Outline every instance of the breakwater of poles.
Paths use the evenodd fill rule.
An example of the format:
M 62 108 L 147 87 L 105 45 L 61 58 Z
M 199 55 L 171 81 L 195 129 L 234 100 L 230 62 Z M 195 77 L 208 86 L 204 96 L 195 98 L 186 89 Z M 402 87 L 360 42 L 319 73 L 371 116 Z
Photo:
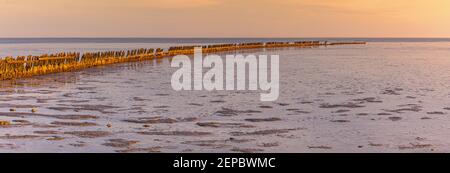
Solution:
M 159 48 L 153 49 L 145 49 L 145 48 L 123 51 L 90 52 L 82 54 L 78 52 L 68 52 L 52 54 L 48 54 L 37 56 L 29 56 L 7 57 L 0 59 L 0 80 L 9 80 L 53 73 L 70 71 L 88 68 L 96 66 L 128 62 L 142 61 L 174 56 L 179 55 L 189 55 L 194 54 L 194 47 L 202 47 L 203 53 L 211 53 L 249 49 L 271 48 L 288 47 L 311 47 L 356 44 L 367 44 L 364 42 L 338 42 L 332 43 L 316 41 L 300 41 L 298 42 L 268 42 L 228 44 L 220 44 L 196 46 L 185 46 L 171 47 L 166 50 Z

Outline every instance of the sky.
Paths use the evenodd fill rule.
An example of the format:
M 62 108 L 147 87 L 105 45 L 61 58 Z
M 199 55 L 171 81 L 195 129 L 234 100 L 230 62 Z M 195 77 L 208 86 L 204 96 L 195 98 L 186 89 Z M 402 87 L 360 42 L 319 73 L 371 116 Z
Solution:
M 445 0 L 159 0 L 12 0 L 0 0 L 0 37 L 446 37 L 450 37 L 450 0 Z

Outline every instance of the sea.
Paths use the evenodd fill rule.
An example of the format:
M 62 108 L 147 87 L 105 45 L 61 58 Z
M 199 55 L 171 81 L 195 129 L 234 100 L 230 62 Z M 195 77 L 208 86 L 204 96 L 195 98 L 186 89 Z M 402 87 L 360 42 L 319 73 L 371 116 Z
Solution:
M 170 58 L 149 61 L 118 64 L 75 71 L 0 82 L 0 121 L 11 121 L 11 126 L 0 128 L 0 152 L 118 152 L 122 153 L 147 152 L 233 152 L 282 152 L 304 153 L 315 152 L 350 152 L 354 153 L 377 152 L 450 152 L 450 39 L 441 38 L 236 38 L 19 38 L 2 38 L 0 42 L 0 56 L 36 55 L 68 51 L 84 52 L 141 48 L 165 48 L 175 45 L 193 45 L 270 41 L 327 40 L 332 41 L 367 41 L 366 45 L 342 45 L 312 48 L 287 48 L 257 49 L 223 53 L 218 55 L 231 53 L 263 55 L 280 55 L 280 98 L 271 102 L 260 102 L 260 91 L 174 91 L 171 86 L 171 76 L 178 69 L 170 67 Z

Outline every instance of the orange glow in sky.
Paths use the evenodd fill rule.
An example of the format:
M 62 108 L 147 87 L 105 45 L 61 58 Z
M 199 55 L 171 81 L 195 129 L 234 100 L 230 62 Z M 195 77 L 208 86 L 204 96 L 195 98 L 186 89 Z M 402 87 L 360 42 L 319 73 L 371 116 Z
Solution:
M 450 37 L 450 0 L 445 0 L 167 0 L 161 1 L 151 0 L 5 0 L 0 0 L 0 37 Z

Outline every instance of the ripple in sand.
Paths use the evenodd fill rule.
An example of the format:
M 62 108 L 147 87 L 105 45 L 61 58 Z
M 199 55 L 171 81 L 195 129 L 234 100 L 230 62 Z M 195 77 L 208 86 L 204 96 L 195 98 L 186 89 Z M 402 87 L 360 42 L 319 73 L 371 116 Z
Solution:
M 97 126 L 98 124 L 90 122 L 67 122 L 55 121 L 51 123 L 53 125 L 68 126 L 86 127 L 89 126 Z
M 344 113 L 349 112 L 352 110 L 341 109 L 333 112 L 331 113 Z
M 436 115 L 443 115 L 446 113 L 439 111 L 434 111 L 432 112 L 427 112 L 427 114 Z
M 331 122 L 338 123 L 347 123 L 351 121 L 347 120 L 331 120 Z
M 327 150 L 332 149 L 332 147 L 326 146 L 308 146 L 309 149 L 326 149 Z
M 399 117 L 389 117 L 388 119 L 392 121 L 399 121 L 403 118 Z
M 108 136 L 112 134 L 110 132 L 102 131 L 73 131 L 71 132 L 64 132 L 64 134 L 68 134 L 76 136 L 82 138 L 98 138 Z
M 17 145 L 11 144 L 0 144 L 0 148 L 5 149 L 13 150 L 14 149 L 18 149 L 19 147 Z
M 230 134 L 234 136 L 243 136 L 260 135 L 268 135 L 279 134 L 288 133 L 292 131 L 301 130 L 303 130 L 303 128 L 297 128 L 293 129 L 278 129 L 264 130 L 249 132 L 231 132 Z
M 268 106 L 262 105 L 264 106 L 259 106 L 259 108 L 268 109 L 272 109 L 274 107 L 270 106 Z
M 432 147 L 432 145 L 430 144 L 425 144 L 415 143 L 411 143 L 408 145 L 400 145 L 399 148 L 400 150 L 413 149 L 420 149 Z
M 170 124 L 180 122 L 192 122 L 198 119 L 193 117 L 183 118 L 175 118 L 177 119 L 170 118 L 166 118 L 158 116 L 159 117 L 144 117 L 132 119 L 127 119 L 122 121 L 127 122 L 141 124 Z
M 203 127 L 221 128 L 252 128 L 255 127 L 251 125 L 247 125 L 242 123 L 229 123 L 213 122 L 198 122 L 197 125 Z
M 353 100 L 361 103 L 382 103 L 382 101 L 377 99 L 378 98 L 373 97 L 369 97 L 367 98 L 355 99 Z
M 53 136 L 51 137 L 46 139 L 46 140 L 51 141 L 60 141 L 65 139 L 65 138 L 57 136 Z
M 281 121 L 281 119 L 279 118 L 274 117 L 272 118 L 251 118 L 245 119 L 245 121 L 254 122 L 270 122 L 277 121 Z
M 251 153 L 264 152 L 264 151 L 263 149 L 249 148 L 235 148 L 231 149 L 231 151 L 236 152 L 247 153 Z
M 60 111 L 73 111 L 77 112 L 84 111 L 96 111 L 104 114 L 115 113 L 107 110 L 111 109 L 120 108 L 115 106 L 101 105 L 70 105 L 58 104 L 61 106 L 55 107 L 48 107 L 48 109 Z
M 202 104 L 194 103 L 190 103 L 187 105 L 196 106 L 205 106 Z
M 35 131 L 32 133 L 39 134 L 52 135 L 56 134 L 60 134 L 61 132 L 50 130 L 46 130 L 44 131 Z
M 164 136 L 203 136 L 209 135 L 213 134 L 209 132 L 205 132 L 189 131 L 153 131 L 151 132 L 137 132 L 138 134 L 147 135 Z
M 149 99 L 144 99 L 140 97 L 133 97 L 132 100 L 135 101 L 139 102 L 146 101 L 152 101 Z
M 393 89 L 386 89 L 380 94 L 389 95 L 401 95 L 399 92 L 404 90 L 400 88 L 395 88 Z
M 93 119 L 98 119 L 98 117 L 97 116 L 89 115 L 54 115 L 42 114 L 32 113 L 14 112 L 0 112 L 0 116 L 15 117 L 29 117 L 33 116 L 40 117 L 47 117 L 59 119 L 72 120 L 76 120 Z
M 262 147 L 268 148 L 271 147 L 276 147 L 280 145 L 279 142 L 275 142 L 271 143 L 262 143 L 257 145 L 257 146 Z
M 246 143 L 252 141 L 254 141 L 254 139 L 239 139 L 229 138 L 231 139 L 223 140 L 208 140 L 190 141 L 186 141 L 181 143 L 183 144 L 199 146 L 212 147 L 217 147 L 222 148 L 230 145 L 227 144 L 234 143 Z
M 387 112 L 399 113 L 399 114 L 407 112 L 418 112 L 422 111 L 422 107 L 418 105 L 414 104 L 409 104 L 405 105 L 399 105 L 399 107 L 405 107 L 407 108 L 403 108 L 391 110 L 383 110 Z
M 122 148 L 129 147 L 133 145 L 138 143 L 139 141 L 130 140 L 122 139 L 109 139 L 107 143 L 103 143 L 102 145 L 110 147 L 118 148 Z
M 239 111 L 241 110 L 235 110 L 227 108 L 223 108 L 220 110 L 215 112 L 213 115 L 218 116 L 228 117 L 229 116 L 236 116 L 240 114 L 249 114 L 258 113 L 262 113 L 261 111 L 251 110 Z
M 162 148 L 164 147 L 149 147 L 147 148 L 131 148 L 123 150 L 116 150 L 116 152 L 123 153 L 160 153 Z
M 14 140 L 23 139 L 30 139 L 41 138 L 41 136 L 33 135 L 6 135 L 4 136 L 0 136 L 0 139 Z
M 349 102 L 350 103 L 335 104 L 331 104 L 327 103 L 323 104 L 320 105 L 320 108 L 329 108 L 327 109 L 332 108 L 357 108 L 366 107 L 355 103 Z

